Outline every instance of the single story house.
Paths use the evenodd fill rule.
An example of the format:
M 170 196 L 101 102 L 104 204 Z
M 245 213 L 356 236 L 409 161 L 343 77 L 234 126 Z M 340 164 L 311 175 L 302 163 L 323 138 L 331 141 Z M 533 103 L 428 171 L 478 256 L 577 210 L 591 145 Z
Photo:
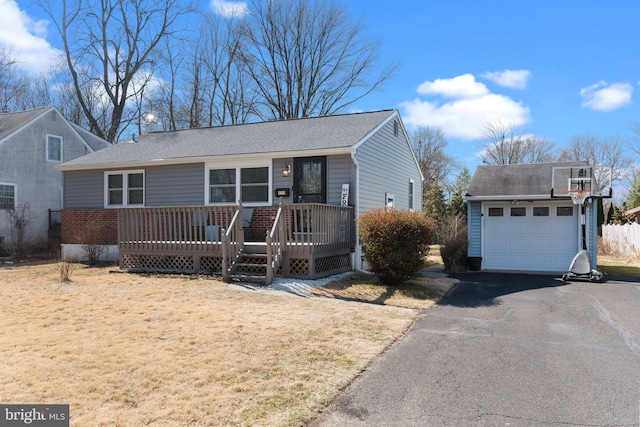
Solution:
M 575 255 L 586 243 L 593 265 L 597 262 L 597 205 L 590 197 L 585 203 L 585 242 L 582 238 L 582 214 L 580 206 L 574 204 L 568 193 L 570 183 L 586 189 L 585 183 L 592 184 L 592 178 L 582 178 L 583 172 L 589 172 L 592 167 L 586 162 L 498 165 L 484 165 L 477 168 L 465 196 L 468 203 L 468 255 L 471 268 L 486 270 L 561 273 L 568 270 Z M 598 197 L 610 197 L 610 188 L 597 189 L 593 181 L 594 195 Z
M 224 276 L 244 274 L 272 278 L 274 274 L 296 277 L 314 278 L 362 267 L 362 252 L 356 237 L 358 216 L 364 211 L 385 206 L 401 209 L 420 210 L 422 205 L 422 175 L 400 116 L 396 109 L 372 112 L 184 130 L 147 133 L 132 140 L 60 165 L 64 174 L 63 249 L 70 253 L 83 244 L 70 232 L 97 219 L 102 234 L 95 242 L 107 247 L 112 257 L 119 258 L 121 267 L 151 271 L 221 271 Z
M 10 217 L 9 212 L 14 212 L 19 219 L 26 219 L 22 244 L 42 246 L 46 248 L 50 237 L 57 237 L 60 231 L 60 211 L 62 207 L 62 191 L 63 176 L 56 166 L 62 163 L 108 147 L 110 144 L 65 119 L 56 107 L 52 106 L 17 112 L 5 112 L 0 114 L 0 257 L 18 241 L 15 219 Z

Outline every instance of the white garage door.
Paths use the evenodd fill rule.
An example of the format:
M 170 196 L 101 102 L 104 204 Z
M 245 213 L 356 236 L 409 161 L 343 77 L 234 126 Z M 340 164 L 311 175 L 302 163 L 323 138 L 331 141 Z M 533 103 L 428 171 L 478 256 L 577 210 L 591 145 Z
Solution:
M 580 246 L 579 239 L 579 208 L 567 202 L 520 202 L 519 204 L 505 203 L 483 203 L 483 256 L 482 269 L 552 272 L 563 272 L 568 270 L 571 262 Z

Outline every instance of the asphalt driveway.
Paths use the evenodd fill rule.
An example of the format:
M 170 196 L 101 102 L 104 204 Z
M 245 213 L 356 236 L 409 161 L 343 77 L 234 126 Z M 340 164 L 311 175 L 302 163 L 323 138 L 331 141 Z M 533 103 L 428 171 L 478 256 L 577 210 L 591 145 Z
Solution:
M 426 311 L 406 336 L 340 395 L 310 426 L 635 426 L 640 426 L 640 283 L 628 278 L 607 278 L 606 283 L 575 282 L 565 283 L 551 276 L 481 273 L 457 275 L 461 282 L 437 307 Z

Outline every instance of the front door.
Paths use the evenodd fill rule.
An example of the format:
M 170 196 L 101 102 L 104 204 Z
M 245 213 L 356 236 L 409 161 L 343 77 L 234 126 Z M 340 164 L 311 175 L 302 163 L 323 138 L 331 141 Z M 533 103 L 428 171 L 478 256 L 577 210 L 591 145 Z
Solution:
M 294 174 L 293 199 L 295 203 L 326 203 L 326 157 L 321 157 L 294 158 Z

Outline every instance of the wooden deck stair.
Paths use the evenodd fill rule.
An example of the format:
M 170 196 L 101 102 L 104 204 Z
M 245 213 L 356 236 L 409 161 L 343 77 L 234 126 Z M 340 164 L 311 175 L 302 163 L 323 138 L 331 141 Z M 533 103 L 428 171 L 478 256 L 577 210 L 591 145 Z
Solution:
M 234 273 L 231 276 L 231 280 L 245 282 L 266 283 L 267 267 L 266 243 L 246 243 L 243 253 L 239 261 L 235 263 Z

